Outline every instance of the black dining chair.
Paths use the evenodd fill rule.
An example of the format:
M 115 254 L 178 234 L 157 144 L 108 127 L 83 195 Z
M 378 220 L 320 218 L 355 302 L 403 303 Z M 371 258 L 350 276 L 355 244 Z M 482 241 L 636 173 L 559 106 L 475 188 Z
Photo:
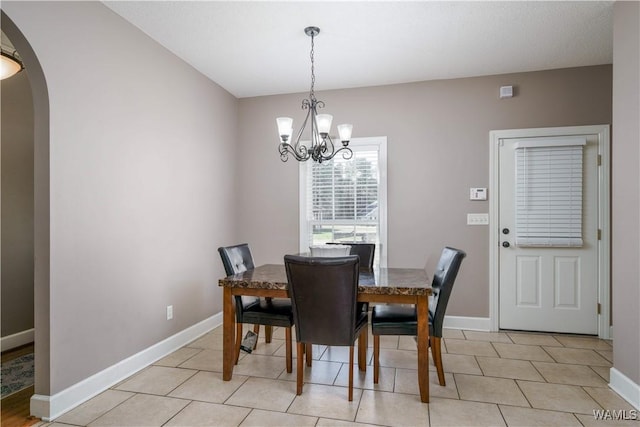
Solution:
M 331 242 L 332 245 L 347 245 L 351 247 L 350 251 L 350 255 L 358 255 L 360 262 L 360 271 L 373 271 L 373 268 L 375 256 L 375 251 L 376 245 L 373 243 L 340 242 L 339 242 Z M 367 312 L 369 311 L 369 304 L 366 302 L 359 302 L 358 304 L 362 311 Z
M 359 260 L 358 256 L 334 257 L 306 257 L 286 255 L 284 259 L 292 305 L 296 331 L 297 347 L 297 396 L 302 393 L 304 376 L 303 355 L 307 346 L 313 344 L 332 346 L 349 346 L 349 377 L 348 400 L 353 401 L 353 384 L 354 342 L 360 337 L 367 334 L 368 315 L 357 308 L 357 300 L 359 273 Z
M 429 303 L 429 343 L 436 368 L 440 386 L 446 386 L 443 368 L 441 352 L 441 343 L 443 324 L 446 309 L 452 288 L 463 259 L 467 254 L 463 251 L 449 247 L 445 247 L 442 252 L 432 282 L 432 296 Z M 379 375 L 379 359 L 380 335 L 417 335 L 417 315 L 415 305 L 402 305 L 392 304 L 390 305 L 377 305 L 373 307 L 371 319 L 372 331 L 374 342 L 374 383 L 378 383 Z
M 360 263 L 360 270 L 364 270 L 369 271 L 373 270 L 374 261 L 375 253 L 375 243 L 338 242 L 331 242 L 327 244 L 334 245 L 347 245 L 351 247 L 350 251 L 350 255 L 358 255 Z
M 236 322 L 235 365 L 238 361 L 242 339 L 243 324 L 254 324 L 254 333 L 259 334 L 259 325 L 265 325 L 265 339 L 267 343 L 271 342 L 271 327 L 276 326 L 285 328 L 286 364 L 287 373 L 292 373 L 292 337 L 291 328 L 293 324 L 293 313 L 290 299 L 274 298 L 262 298 L 250 296 L 235 296 Z M 254 262 L 248 244 L 244 243 L 237 245 L 218 248 L 227 276 L 237 274 L 254 268 Z

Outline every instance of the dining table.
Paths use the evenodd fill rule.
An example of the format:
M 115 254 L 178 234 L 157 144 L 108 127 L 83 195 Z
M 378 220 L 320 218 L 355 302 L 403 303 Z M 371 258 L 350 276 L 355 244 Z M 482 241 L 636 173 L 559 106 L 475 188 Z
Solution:
M 428 359 L 429 337 L 429 297 L 433 292 L 425 269 L 411 268 L 375 268 L 371 270 L 360 270 L 357 301 L 361 302 L 415 304 L 417 313 L 417 360 L 418 382 L 421 402 L 429 403 L 429 364 Z M 289 287 L 284 264 L 265 264 L 238 274 L 219 279 L 219 286 L 223 287 L 223 380 L 228 381 L 232 379 L 235 356 L 235 315 L 234 296 L 239 295 L 278 298 L 289 298 Z M 366 342 L 359 342 L 358 362 L 360 370 L 366 370 Z

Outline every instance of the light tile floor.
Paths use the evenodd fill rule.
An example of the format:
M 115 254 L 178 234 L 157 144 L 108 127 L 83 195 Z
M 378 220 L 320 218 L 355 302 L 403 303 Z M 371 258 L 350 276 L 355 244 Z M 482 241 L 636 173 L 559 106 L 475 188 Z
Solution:
M 418 396 L 416 343 L 411 337 L 381 336 L 381 368 L 379 384 L 374 386 L 372 376 L 372 348 L 368 353 L 369 366 L 365 374 L 355 369 L 354 401 L 347 401 L 348 367 L 348 350 L 314 345 L 313 366 L 305 369 L 305 384 L 302 396 L 295 395 L 295 373 L 287 374 L 285 368 L 284 329 L 275 329 L 273 343 L 267 344 L 261 339 L 253 354 L 242 354 L 231 381 L 222 381 L 222 328 L 219 327 L 60 417 L 53 422 L 42 426 L 317 426 L 521 426 L 640 425 L 639 421 L 614 422 L 595 420 L 594 410 L 623 410 L 628 415 L 635 414 L 632 407 L 607 386 L 612 357 L 611 342 L 589 337 L 515 332 L 488 333 L 473 331 L 446 330 L 442 348 L 446 387 L 439 386 L 433 364 L 430 373 L 430 404 L 421 403 Z

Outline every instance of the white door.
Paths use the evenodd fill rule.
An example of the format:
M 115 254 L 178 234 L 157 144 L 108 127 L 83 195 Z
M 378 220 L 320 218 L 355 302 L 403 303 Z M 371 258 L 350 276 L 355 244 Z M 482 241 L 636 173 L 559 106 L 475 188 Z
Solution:
M 599 137 L 598 133 L 579 135 L 553 135 L 501 138 L 498 142 L 499 191 L 498 208 L 499 328 L 504 329 L 591 334 L 598 334 L 599 268 L 598 248 L 599 230 L 599 172 L 598 167 Z M 582 169 L 581 182 L 577 186 L 582 203 L 545 201 L 552 206 L 547 209 L 552 218 L 545 218 L 545 224 L 550 223 L 542 234 L 551 234 L 550 238 L 533 237 L 538 231 L 528 233 L 524 230 L 540 225 L 539 219 L 532 220 L 533 226 L 526 226 L 526 217 L 531 211 L 530 177 L 526 175 L 540 163 L 532 163 L 532 150 L 545 153 L 559 152 L 574 146 L 574 159 L 581 159 L 582 167 L 572 164 L 575 171 Z M 547 160 L 551 164 L 550 169 L 569 170 L 562 156 L 551 154 Z M 568 211 L 579 221 L 572 226 L 554 225 L 555 221 L 564 221 Z M 555 198 L 553 186 L 544 188 L 549 200 Z M 555 185 L 563 190 L 571 185 L 561 181 Z M 568 208 L 561 203 L 574 204 Z M 547 176 L 556 174 L 550 171 Z

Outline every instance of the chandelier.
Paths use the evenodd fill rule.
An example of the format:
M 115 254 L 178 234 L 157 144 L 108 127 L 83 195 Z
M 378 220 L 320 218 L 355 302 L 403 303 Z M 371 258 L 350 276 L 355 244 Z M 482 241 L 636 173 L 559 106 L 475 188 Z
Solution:
M 329 114 L 318 114 L 317 109 L 325 107 L 324 102 L 316 100 L 314 89 L 315 80 L 314 65 L 314 37 L 318 35 L 321 30 L 317 27 L 310 26 L 304 29 L 305 34 L 311 37 L 311 49 L 310 53 L 311 65 L 311 85 L 309 98 L 302 101 L 302 109 L 307 110 L 306 117 L 294 141 L 289 142 L 293 132 L 293 119 L 288 117 L 280 117 L 276 119 L 281 143 L 278 148 L 282 162 L 286 162 L 290 153 L 297 161 L 306 161 L 311 159 L 319 163 L 333 158 L 337 153 L 341 152 L 344 159 L 352 159 L 353 153 L 348 146 L 353 126 L 349 124 L 342 124 L 337 126 L 339 136 L 342 146 L 337 149 L 329 134 L 333 117 Z M 301 143 L 300 139 L 308 123 L 310 127 L 310 146 Z
M 17 53 L 15 50 L 11 53 L 0 48 L 0 80 L 10 77 L 23 70 L 24 66 L 22 62 L 19 58 Z

